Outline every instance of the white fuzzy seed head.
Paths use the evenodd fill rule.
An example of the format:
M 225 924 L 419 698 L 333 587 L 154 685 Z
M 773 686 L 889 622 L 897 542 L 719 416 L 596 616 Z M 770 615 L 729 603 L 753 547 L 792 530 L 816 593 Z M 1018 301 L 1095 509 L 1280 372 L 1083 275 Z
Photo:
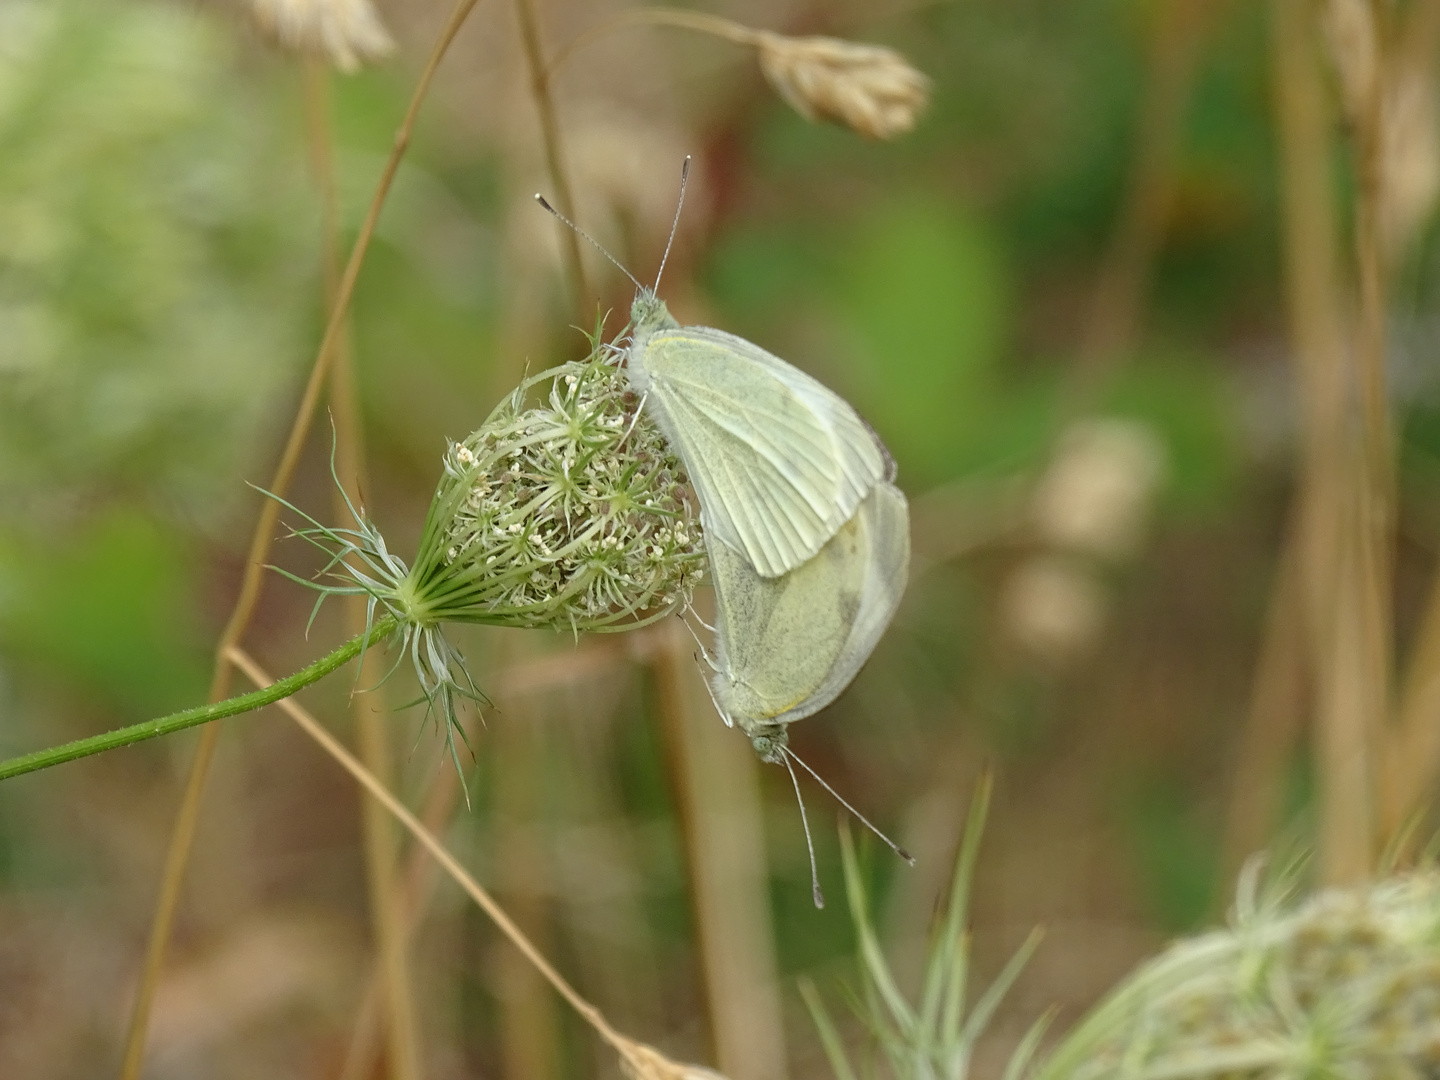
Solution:
M 1440 874 L 1430 869 L 1355 888 L 1326 890 L 1297 905 L 1281 899 L 1257 902 L 1241 894 L 1233 927 L 1180 941 L 1132 975 L 1032 1074 L 1039 1080 L 1099 1080 L 1103 1077 L 1255 1078 L 1322 1077 L 1426 1078 L 1440 1071 Z

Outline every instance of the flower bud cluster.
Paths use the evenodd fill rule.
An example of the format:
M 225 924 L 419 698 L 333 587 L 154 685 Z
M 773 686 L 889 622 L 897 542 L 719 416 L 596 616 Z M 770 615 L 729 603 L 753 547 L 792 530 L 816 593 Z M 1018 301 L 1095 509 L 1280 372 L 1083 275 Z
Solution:
M 667 613 L 686 603 L 703 573 L 705 556 L 697 511 L 683 470 L 653 425 L 636 411 L 638 404 L 617 364 L 603 349 L 583 363 L 572 363 L 526 382 L 472 436 L 450 446 L 412 579 L 418 611 L 425 619 L 568 628 L 577 632 L 630 626 L 637 618 Z M 524 408 L 526 391 L 542 379 L 551 382 L 547 399 L 541 407 Z
M 629 388 L 617 350 L 596 338 L 591 356 L 524 380 L 475 433 L 446 449 L 443 470 L 412 566 L 392 554 L 374 523 L 352 506 L 356 528 L 330 528 L 315 521 L 299 534 L 330 554 L 328 570 L 340 584 L 313 584 L 323 595 L 361 594 L 397 619 L 402 651 L 410 655 L 424 698 L 457 730 L 456 698 L 485 699 L 467 672 L 462 655 L 444 636 L 444 623 L 459 622 L 586 632 L 631 630 L 687 606 L 707 564 L 697 505 L 682 467 Z M 532 392 L 548 383 L 542 404 L 530 405 Z

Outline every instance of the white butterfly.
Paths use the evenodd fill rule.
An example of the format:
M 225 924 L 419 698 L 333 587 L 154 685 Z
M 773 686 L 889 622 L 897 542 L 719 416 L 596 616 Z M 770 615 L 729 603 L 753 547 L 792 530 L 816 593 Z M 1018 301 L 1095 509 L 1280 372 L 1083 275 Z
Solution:
M 634 282 L 639 292 L 632 306 L 630 339 L 625 351 L 628 378 L 648 412 L 681 459 L 699 498 L 703 528 L 741 554 L 763 578 L 776 578 L 808 561 L 844 525 L 890 466 L 889 456 L 875 434 L 842 397 L 799 369 L 743 338 L 709 327 L 681 327 L 652 288 L 645 288 L 605 249 L 537 194 L 539 203 L 592 244 Z M 686 159 L 675 221 L 678 225 L 690 159 Z M 668 243 L 656 286 L 670 250 Z
M 745 731 L 763 760 L 781 762 L 787 740 L 786 725 L 822 710 L 844 690 L 868 659 L 899 604 L 907 578 L 910 552 L 907 502 L 902 492 L 883 479 L 816 556 L 778 578 L 763 577 L 722 540 L 707 537 L 717 615 L 717 656 L 710 688 L 723 718 Z
M 740 552 L 761 577 L 776 578 L 810 560 L 849 519 L 886 471 L 888 457 L 872 431 L 844 399 L 810 376 L 745 339 L 706 326 L 681 327 L 651 290 L 645 289 L 634 302 L 627 368 L 630 382 L 684 464 L 697 495 L 706 533 Z
M 794 784 L 810 855 L 815 906 L 824 907 L 804 804 L 791 762 L 798 763 L 903 859 L 914 861 L 788 747 L 788 724 L 822 710 L 848 686 L 870 655 L 894 614 L 905 589 L 910 555 L 908 507 L 903 494 L 886 478 L 877 483 L 853 515 L 812 558 L 777 578 L 762 577 L 741 554 L 713 537 L 706 538 L 716 603 L 716 655 L 710 693 L 726 723 L 740 726 L 763 761 L 785 765 Z
M 726 724 L 740 726 L 764 761 L 786 765 L 796 761 L 902 857 L 912 860 L 789 749 L 787 725 L 824 708 L 844 690 L 863 666 L 892 618 L 904 591 L 910 555 L 908 505 L 893 481 L 894 463 L 878 437 L 844 399 L 810 376 L 745 339 L 708 327 L 681 327 L 652 288 L 644 288 L 613 256 L 538 195 L 540 204 L 590 242 L 637 284 L 626 356 L 628 380 L 682 462 L 698 497 L 717 605 L 716 654 L 710 692 Z M 810 853 L 815 903 L 823 907 L 812 843 Z M 683 207 L 687 159 L 679 199 Z

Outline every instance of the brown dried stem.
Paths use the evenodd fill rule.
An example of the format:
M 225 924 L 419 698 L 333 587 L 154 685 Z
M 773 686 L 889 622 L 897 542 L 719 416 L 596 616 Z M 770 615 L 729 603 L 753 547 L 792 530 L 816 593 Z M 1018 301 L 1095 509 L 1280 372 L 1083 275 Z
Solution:
M 1311 674 L 1307 661 L 1303 580 L 1299 557 L 1299 521 L 1286 534 L 1269 600 L 1261 645 L 1254 672 L 1249 710 L 1237 753 L 1226 824 L 1222 880 L 1235 880 L 1247 859 L 1265 846 L 1279 818 L 1285 769 L 1301 736 L 1310 699 Z
M 1399 693 L 1382 794 L 1382 837 L 1392 845 L 1432 788 L 1440 761 L 1440 569 L 1436 570 Z M 1410 7 L 1402 32 L 1394 36 L 1395 67 L 1418 70 L 1434 64 L 1436 48 L 1440 46 L 1440 0 L 1419 0 Z
M 1087 383 L 1135 345 L 1138 336 L 1154 261 L 1165 233 L 1175 195 L 1175 160 L 1180 146 L 1184 119 L 1197 81 L 1203 49 L 1218 0 L 1179 0 L 1157 7 L 1150 42 L 1144 94 L 1124 201 L 1097 275 L 1090 311 L 1080 344 L 1081 375 Z
M 1362 639 L 1373 639 L 1358 621 L 1374 613 L 1359 514 L 1364 490 L 1364 473 L 1349 390 L 1347 329 L 1343 321 L 1337 232 L 1330 172 L 1332 123 L 1320 67 L 1316 28 L 1309 0 L 1274 0 L 1272 5 L 1275 96 L 1281 151 L 1284 277 L 1290 338 L 1301 403 L 1301 472 L 1293 544 L 1302 584 L 1306 646 L 1314 678 L 1316 768 L 1321 787 L 1320 856 L 1322 875 L 1330 882 L 1352 881 L 1369 871 L 1373 845 L 1372 730 L 1376 705 L 1374 670 Z
M 538 23 L 532 0 L 514 0 L 523 49 L 540 123 L 548 170 L 554 190 L 553 199 L 560 212 L 574 221 L 575 206 L 565 164 L 551 87 L 550 69 L 545 65 Z M 577 310 L 583 308 L 590 294 L 581 256 L 579 238 L 575 231 L 557 220 L 556 226 L 560 231 L 572 297 Z
M 304 732 L 351 774 L 362 787 L 419 842 L 450 876 L 492 920 L 501 931 L 556 991 L 604 1039 L 625 1056 L 636 1044 L 611 1026 L 598 1009 L 581 996 L 535 947 L 499 904 L 459 863 L 438 838 L 305 709 L 292 699 L 286 699 L 281 706 Z M 259 687 L 267 686 L 274 680 L 240 647 L 231 647 L 226 653 L 232 663 Z
M 362 800 L 361 812 L 371 916 L 383 976 L 388 1058 L 392 1080 L 419 1080 L 423 1072 L 414 1016 L 413 994 L 406 957 L 407 930 L 394 886 L 397 839 L 391 818 L 371 800 Z M 308 54 L 304 64 L 306 117 L 314 178 L 321 200 L 326 311 L 334 309 L 340 280 L 340 209 L 334 169 L 328 68 L 315 54 Z M 332 506 L 338 520 L 345 520 L 351 506 L 362 506 L 367 485 L 362 421 L 355 379 L 354 360 L 347 318 L 337 338 L 329 386 L 337 475 L 344 490 L 334 492 Z M 363 762 L 386 785 L 393 784 L 393 766 L 385 715 L 384 664 L 378 651 L 367 651 L 361 659 L 359 684 L 373 688 L 367 695 L 351 695 L 350 706 Z M 367 597 L 345 596 L 342 606 L 347 632 L 362 633 L 367 623 Z
M 786 1072 L 785 1046 L 766 887 L 762 813 L 756 757 L 736 734 L 719 724 L 696 675 L 691 640 L 674 620 L 651 662 L 659 715 L 679 804 L 701 964 L 716 1061 L 724 1074 L 764 1080 L 781 1080 Z
M 284 448 L 268 488 L 272 493 L 283 496 L 288 490 L 299 461 L 369 243 L 394 178 L 410 140 L 418 112 L 443 57 L 478 0 L 459 0 L 440 34 L 418 82 L 336 292 L 336 298 Z M 121 1080 L 136 1080 L 142 1063 L 150 1013 L 194 837 L 200 804 L 222 726 L 212 723 L 202 732 L 167 848 L 160 889 L 127 1034 L 120 1074 Z M 252 619 L 263 581 L 264 569 L 279 513 L 279 503 L 265 498 L 253 533 L 240 589 L 230 617 L 217 643 L 209 701 L 224 699 L 230 683 L 230 649 L 240 640 Z

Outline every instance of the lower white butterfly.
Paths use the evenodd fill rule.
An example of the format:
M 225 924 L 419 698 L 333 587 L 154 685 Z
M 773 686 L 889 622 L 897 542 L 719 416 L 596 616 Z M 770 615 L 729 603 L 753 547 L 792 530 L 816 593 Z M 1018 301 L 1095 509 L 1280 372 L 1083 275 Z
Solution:
M 716 654 L 710 692 L 725 723 L 741 727 L 763 761 L 785 765 L 794 783 L 808 840 L 808 821 L 791 762 L 797 762 L 859 819 L 907 861 L 913 860 L 788 748 L 788 724 L 824 709 L 848 686 L 869 657 L 892 618 L 905 590 L 910 556 L 908 507 L 904 495 L 887 480 L 880 480 L 852 516 L 811 559 L 778 578 L 765 578 L 722 540 L 706 536 L 716 605 Z M 810 844 L 815 906 L 824 906 Z
M 764 761 L 781 763 L 787 743 L 787 725 L 825 708 L 848 686 L 870 655 L 897 608 L 906 584 L 910 553 L 907 503 L 903 494 L 888 481 L 880 481 L 846 524 L 807 562 L 778 578 L 764 578 L 724 541 L 706 536 L 717 610 L 717 656 L 710 687 L 725 722 L 740 726 Z

